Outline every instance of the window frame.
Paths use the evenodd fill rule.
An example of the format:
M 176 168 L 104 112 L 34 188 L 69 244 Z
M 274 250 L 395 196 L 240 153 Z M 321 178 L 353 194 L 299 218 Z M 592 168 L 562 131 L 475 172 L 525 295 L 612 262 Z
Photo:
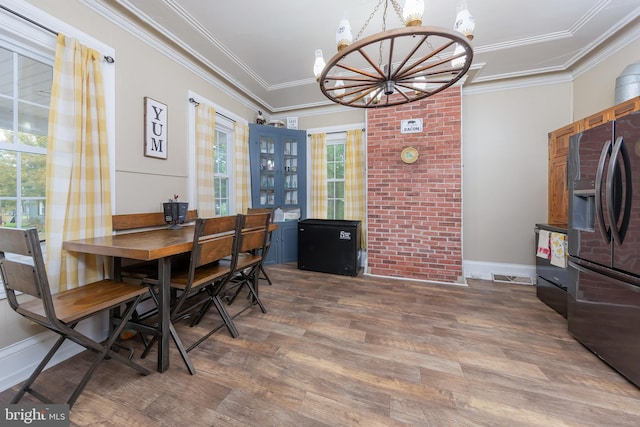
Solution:
M 325 141 L 328 147 L 332 140 L 342 138 L 345 145 L 345 156 L 346 154 L 346 132 L 349 130 L 366 129 L 366 123 L 362 122 L 363 123 L 354 123 L 346 125 L 342 125 L 318 128 L 307 128 L 307 165 L 312 165 L 311 152 L 312 154 L 310 135 L 325 133 L 326 137 Z M 312 167 L 307 167 L 307 181 L 308 185 L 312 185 Z M 307 191 L 307 206 L 311 206 L 311 191 Z M 367 179 L 366 160 L 365 163 L 365 170 L 363 170 L 365 186 L 367 185 Z M 362 149 L 366 151 L 366 134 L 363 139 L 363 145 Z M 328 205 L 327 207 L 327 214 L 328 212 Z
M 25 196 L 22 192 L 23 175 L 22 170 L 23 163 L 22 158 L 23 155 L 34 155 L 45 156 L 46 163 L 47 147 L 43 147 L 23 144 L 19 142 L 19 136 L 21 132 L 20 127 L 16 121 L 19 120 L 15 112 L 19 110 L 21 104 L 31 104 L 49 110 L 51 106 L 39 104 L 29 101 L 21 100 L 21 94 L 16 92 L 20 77 L 19 68 L 19 58 L 21 57 L 50 66 L 53 72 L 54 60 L 53 56 L 47 58 L 45 54 L 38 50 L 30 52 L 26 48 L 19 46 L 20 40 L 10 40 L 0 39 L 0 47 L 12 53 L 13 76 L 12 83 L 12 92 L 9 98 L 11 98 L 14 110 L 14 116 L 10 132 L 14 133 L 12 142 L 0 142 L 0 150 L 15 153 L 16 159 L 16 181 L 17 185 L 15 196 L 6 196 L 2 198 L 5 200 L 13 200 L 15 204 L 16 227 L 21 227 L 25 225 L 21 223 L 24 212 L 23 206 L 24 202 L 33 201 L 39 201 L 38 206 L 38 211 L 44 217 L 44 205 L 46 202 L 46 194 L 39 196 Z
M 214 185 L 220 180 L 227 179 L 227 198 L 226 200 L 228 208 L 226 215 L 230 215 L 232 211 L 235 212 L 235 181 L 234 177 L 235 168 L 234 155 L 235 151 L 234 142 L 234 138 L 235 134 L 232 121 L 219 115 L 216 115 L 214 145 L 214 160 L 217 154 L 219 141 L 218 140 L 219 133 L 226 135 L 226 156 L 227 168 L 226 173 L 215 172 L 215 162 L 214 165 Z M 216 195 L 215 199 L 216 205 L 221 199 Z M 216 215 L 223 216 L 222 209 L 220 213 L 216 212 Z
M 327 188 L 328 192 L 327 199 L 327 218 L 340 220 L 344 219 L 344 192 L 345 176 L 340 179 L 330 178 L 327 170 Z M 326 138 L 327 160 L 329 155 L 328 151 L 330 147 L 342 146 L 346 157 L 346 132 L 338 132 L 327 135 Z M 338 182 L 342 182 L 343 191 L 341 198 L 337 197 L 330 198 L 329 194 L 329 187 L 331 183 L 336 183 Z M 341 200 L 342 202 L 342 218 L 335 217 L 335 211 L 336 203 Z M 346 159 L 342 160 L 343 170 L 343 175 L 344 175 L 346 166 Z M 333 201 L 333 210 L 334 218 L 330 214 L 331 209 L 330 205 Z M 335 164 L 339 163 L 334 161 Z
M 42 27 L 35 25 L 21 17 L 4 10 L 0 10 L 0 39 L 3 43 L 3 47 L 10 49 L 44 63 L 54 63 L 57 39 L 50 29 L 60 32 L 79 41 L 83 44 L 98 51 L 103 55 L 115 58 L 115 49 L 103 43 L 61 20 L 22 0 L 3 0 L 3 5 L 18 14 L 27 17 L 33 21 L 39 23 Z M 115 64 L 108 64 L 102 67 L 102 72 L 106 113 L 106 122 L 110 167 L 110 177 L 112 214 L 116 212 L 115 197 L 116 193 L 115 188 L 115 94 Z M 0 300 L 5 299 L 4 287 L 0 287 Z M 47 253 L 44 246 L 43 253 Z
M 227 144 L 228 150 L 228 168 L 227 170 L 229 178 L 229 215 L 236 213 L 236 188 L 235 165 L 236 161 L 235 132 L 235 123 L 239 123 L 247 125 L 247 121 L 244 119 L 193 91 L 189 90 L 188 93 L 189 104 L 188 113 L 188 162 L 189 166 L 188 185 L 189 198 L 192 202 L 193 206 L 197 209 L 197 180 L 196 157 L 196 121 L 197 109 L 204 105 L 208 105 L 214 108 L 216 112 L 215 121 L 216 131 L 221 126 L 229 131 Z

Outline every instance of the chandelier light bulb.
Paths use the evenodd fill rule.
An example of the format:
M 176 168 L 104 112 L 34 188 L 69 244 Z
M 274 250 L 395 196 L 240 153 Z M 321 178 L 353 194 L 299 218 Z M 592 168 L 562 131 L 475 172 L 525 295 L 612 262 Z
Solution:
M 334 94 L 337 96 L 340 96 L 344 94 L 345 93 L 344 84 L 343 80 L 337 80 L 335 84 Z
M 464 55 L 457 58 L 452 59 L 451 62 L 452 67 L 457 68 L 464 66 L 464 65 L 466 61 L 466 55 Z M 457 44 L 453 55 L 458 55 L 464 53 L 465 49 L 462 45 Z
M 426 79 L 424 76 L 420 76 L 415 79 L 417 82 L 414 83 L 414 87 L 417 89 L 416 92 L 418 94 L 422 94 L 426 87 L 427 86 Z
M 321 49 L 317 49 L 315 52 L 315 62 L 313 67 L 313 71 L 317 81 L 319 78 L 326 64 L 323 57 L 323 53 Z
M 460 3 L 457 8 L 458 9 L 456 18 L 454 26 L 454 30 L 459 32 L 465 35 L 469 40 L 473 39 L 473 32 L 475 28 L 475 20 L 467 8 L 465 3 Z
M 373 104 L 378 104 L 382 99 L 382 95 L 383 91 L 382 89 L 378 89 L 374 98 Z
M 353 36 L 351 27 L 349 21 L 346 19 L 342 19 L 340 22 L 338 27 L 336 31 L 336 38 L 337 50 L 339 51 L 351 44 L 353 41 Z
M 424 0 L 406 0 L 404 4 L 403 11 L 403 19 L 407 27 L 412 26 L 420 26 L 422 23 L 422 18 L 424 11 Z

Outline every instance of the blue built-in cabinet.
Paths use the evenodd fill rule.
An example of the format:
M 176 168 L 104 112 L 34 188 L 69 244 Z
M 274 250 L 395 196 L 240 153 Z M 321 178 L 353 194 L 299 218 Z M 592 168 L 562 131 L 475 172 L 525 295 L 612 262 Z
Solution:
M 299 209 L 301 219 L 306 219 L 306 132 L 302 130 L 297 130 L 254 124 L 250 124 L 250 134 L 249 138 L 250 148 L 251 172 L 252 207 L 257 208 L 280 208 L 285 212 L 291 212 Z M 297 220 L 286 220 L 277 223 L 278 229 L 273 233 L 271 247 L 265 263 L 269 264 L 277 264 L 297 261 Z

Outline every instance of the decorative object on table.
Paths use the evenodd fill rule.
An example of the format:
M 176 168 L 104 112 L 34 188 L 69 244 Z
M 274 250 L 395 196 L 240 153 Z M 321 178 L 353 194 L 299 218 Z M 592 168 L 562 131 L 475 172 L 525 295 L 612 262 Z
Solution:
M 258 111 L 258 114 L 256 118 L 256 123 L 260 125 L 264 125 L 266 124 L 266 120 L 262 114 L 262 111 Z
M 163 210 L 165 218 L 165 222 L 170 223 L 169 229 L 180 229 L 186 218 L 188 209 L 188 202 L 178 202 L 179 195 L 174 194 L 173 199 L 169 199 L 168 202 L 163 203 Z
M 404 9 L 394 0 L 379 0 L 359 32 L 354 38 L 348 19 L 341 20 L 336 33 L 337 53 L 325 64 L 321 49 L 315 51 L 314 73 L 323 94 L 332 101 L 349 107 L 376 108 L 402 104 L 419 100 L 435 94 L 453 85 L 467 73 L 472 62 L 473 52 L 470 41 L 473 37 L 475 22 L 468 10 L 464 0 L 459 3 L 453 30 L 439 27 L 422 25 L 424 0 L 405 0 Z M 383 11 L 382 18 L 382 31 L 359 39 L 378 10 L 382 6 Z M 388 6 L 393 8 L 405 27 L 386 30 Z
M 401 159 L 404 163 L 411 164 L 417 161 L 419 154 L 416 148 L 412 147 L 407 147 L 401 151 Z
M 167 159 L 168 152 L 167 127 L 167 123 L 168 113 L 166 105 L 145 96 L 144 101 L 144 156 L 163 159 Z

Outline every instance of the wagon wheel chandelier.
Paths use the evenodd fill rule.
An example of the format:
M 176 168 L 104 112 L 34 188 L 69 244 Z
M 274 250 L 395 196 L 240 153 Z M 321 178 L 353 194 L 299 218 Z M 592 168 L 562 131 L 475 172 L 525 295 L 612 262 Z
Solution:
M 325 64 L 321 50 L 317 50 L 314 71 L 322 92 L 331 101 L 350 107 L 369 108 L 378 108 L 413 102 L 433 95 L 454 84 L 466 74 L 472 62 L 473 52 L 470 42 L 473 38 L 474 20 L 463 2 L 459 5 L 454 30 L 437 27 L 422 26 L 424 0 L 406 0 L 402 9 L 395 0 L 379 0 L 373 11 L 354 40 L 349 22 L 345 19 L 341 21 L 336 34 L 338 52 Z M 357 40 L 383 4 L 382 32 Z M 406 27 L 386 30 L 387 9 L 390 3 Z

